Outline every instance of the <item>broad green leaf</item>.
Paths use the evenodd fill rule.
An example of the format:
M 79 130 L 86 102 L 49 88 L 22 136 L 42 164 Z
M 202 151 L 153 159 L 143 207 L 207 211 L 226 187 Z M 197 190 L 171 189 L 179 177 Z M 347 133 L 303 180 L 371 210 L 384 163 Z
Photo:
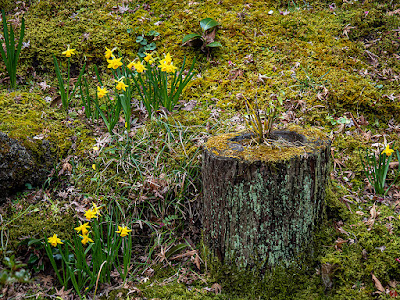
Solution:
M 160 33 L 154 30 L 150 30 L 152 31 L 149 31 L 148 35 L 150 36 L 154 36 L 155 37 L 160 35 Z
M 203 31 L 206 31 L 215 27 L 219 25 L 220 24 L 213 19 L 211 18 L 206 18 L 200 21 L 200 25 Z
M 189 34 L 185 36 L 182 40 L 182 42 L 183 44 L 190 40 L 195 39 L 202 38 L 202 36 L 196 33 L 191 33 L 193 34 Z
M 208 47 L 222 47 L 222 44 L 219 42 L 212 42 L 212 43 L 205 45 Z
M 153 42 L 149 44 L 149 50 L 155 50 L 156 48 L 156 44 Z
M 142 36 L 137 36 L 136 38 L 136 42 L 139 43 L 145 38 Z

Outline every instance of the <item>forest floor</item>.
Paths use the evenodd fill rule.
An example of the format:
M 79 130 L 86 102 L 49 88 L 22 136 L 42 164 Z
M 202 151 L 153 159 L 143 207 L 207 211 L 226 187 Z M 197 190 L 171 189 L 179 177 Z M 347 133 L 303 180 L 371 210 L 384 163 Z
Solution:
M 56 159 L 49 169 L 45 182 L 37 186 L 27 182 L 0 206 L 0 299 L 368 299 L 396 299 L 400 293 L 400 183 L 398 179 L 400 139 L 400 5 L 395 1 L 342 0 L 316 1 L 291 0 L 287 1 L 226 0 L 190 1 L 142 0 L 102 1 L 40 0 L 12 2 L 0 0 L 0 6 L 6 10 L 7 23 L 14 28 L 17 45 L 23 18 L 25 23 L 25 33 L 17 69 L 17 87 L 12 89 L 5 63 L 0 60 L 0 131 L 17 140 L 30 151 L 36 151 L 39 163 L 45 156 L 40 149 L 43 141 L 48 141 L 51 153 Z M 222 266 L 212 257 L 202 238 L 201 147 L 209 137 L 224 133 L 245 130 L 249 116 L 245 99 L 264 107 L 275 105 L 279 112 L 274 129 L 294 124 L 307 128 L 314 126 L 331 138 L 331 170 L 326 192 L 324 219 L 315 234 L 313 255 L 300 267 L 238 270 L 234 264 Z M 139 61 L 152 70 L 164 62 L 168 66 L 168 52 L 178 70 L 186 63 L 180 75 L 189 76 L 192 60 L 194 75 L 169 109 L 150 101 L 152 108 L 134 86 L 140 75 Z M 367 152 L 388 162 L 389 156 L 382 152 L 387 146 L 394 149 L 381 192 L 374 186 L 373 171 L 364 161 Z M 127 64 L 117 69 L 107 68 L 107 49 Z M 53 56 L 58 61 L 69 101 L 63 101 Z M 198 33 L 204 39 L 184 44 L 183 39 L 190 33 Z M 82 244 L 85 232 L 74 229 L 87 222 L 90 227 L 88 240 Z M 204 32 L 199 22 L 212 17 L 211 28 Z M 135 62 L 136 78 L 125 67 L 131 61 Z M 129 94 L 117 89 L 118 81 L 126 82 Z M 6 50 L 4 27 L 0 25 L 0 40 Z M 147 53 L 151 53 L 157 64 L 143 61 Z M 66 49 L 76 49 L 71 57 L 66 57 Z M 104 97 L 98 89 L 108 90 Z M 85 75 L 78 78 L 82 67 Z

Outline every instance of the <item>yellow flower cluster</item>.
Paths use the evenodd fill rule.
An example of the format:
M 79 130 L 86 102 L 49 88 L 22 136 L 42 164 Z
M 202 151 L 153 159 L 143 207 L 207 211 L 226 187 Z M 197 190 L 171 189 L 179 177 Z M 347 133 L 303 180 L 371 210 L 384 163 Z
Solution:
M 73 229 L 77 231 L 77 233 L 82 233 L 82 235 L 78 235 L 82 238 L 81 243 L 85 246 L 88 242 L 93 243 L 95 242 L 89 236 L 89 228 L 90 230 L 89 222 L 85 222 L 87 223 L 79 223 L 81 224 Z M 86 219 L 89 221 L 94 218 L 99 218 L 97 217 L 101 215 L 100 212 L 101 206 L 99 207 L 94 203 L 92 203 L 92 208 L 87 210 L 84 215 L 85 215 Z M 118 226 L 118 230 L 115 232 L 118 233 L 122 237 L 128 236 L 129 234 L 132 230 L 130 229 L 126 226 Z M 58 244 L 64 244 L 62 243 L 60 237 L 59 239 L 55 233 L 52 237 L 48 238 L 48 243 L 52 245 L 53 247 L 57 247 Z
M 160 65 L 158 67 L 160 68 L 162 72 L 173 73 L 177 70 L 177 67 L 173 66 L 173 64 L 171 56 L 169 53 L 167 53 L 164 59 L 160 61 Z

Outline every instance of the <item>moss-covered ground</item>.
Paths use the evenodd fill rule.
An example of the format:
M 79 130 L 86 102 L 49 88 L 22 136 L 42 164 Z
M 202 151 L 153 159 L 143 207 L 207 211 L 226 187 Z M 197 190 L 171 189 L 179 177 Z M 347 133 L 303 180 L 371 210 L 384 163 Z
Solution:
M 0 8 L 6 9 L 8 22 L 18 31 L 23 16 L 26 24 L 24 42 L 17 70 L 17 91 L 10 90 L 5 64 L 0 60 L 0 130 L 17 139 L 29 149 L 39 151 L 35 141 L 47 139 L 58 158 L 43 186 L 28 186 L 1 206 L 1 259 L 15 254 L 32 276 L 28 283 L 11 283 L 18 276 L 4 260 L 0 267 L 1 298 L 78 299 L 71 285 L 62 289 L 39 240 L 56 232 L 64 240 L 70 239 L 77 220 L 94 203 L 120 212 L 118 221 L 132 225 L 134 236 L 132 263 L 127 282 L 123 282 L 115 273 L 109 283 L 99 285 L 96 297 L 102 299 L 391 299 L 400 294 L 400 184 L 395 176 L 398 166 L 395 153 L 388 174 L 387 187 L 393 183 L 385 196 L 377 195 L 366 179 L 359 153 L 360 146 L 379 152 L 389 143 L 394 150 L 400 147 L 400 4 L 396 1 L 319 0 L 302 1 L 210 0 L 206 1 L 172 0 L 87 1 L 53 0 L 14 1 L 0 0 Z M 324 221 L 315 235 L 313 256 L 304 254 L 304 264 L 288 268 L 237 270 L 233 263 L 222 266 L 208 254 L 207 247 L 202 244 L 201 166 L 201 147 L 211 136 L 245 129 L 246 99 L 267 103 L 279 93 L 285 97 L 281 117 L 276 123 L 277 129 L 292 124 L 306 128 L 313 125 L 332 139 L 331 179 L 327 191 Z M 133 94 L 131 132 L 125 132 L 123 113 L 110 136 L 101 118 L 87 120 L 78 91 L 66 111 L 61 107 L 57 92 L 58 85 L 53 62 L 54 54 L 66 74 L 67 60 L 61 53 L 69 47 L 76 49 L 77 55 L 71 57 L 71 86 L 75 83 L 81 68 L 85 62 L 90 92 L 94 95 L 97 83 L 93 67 L 98 67 L 105 86 L 111 90 L 114 82 L 104 57 L 105 48 L 117 47 L 121 55 L 130 61 L 137 57 L 140 46 L 136 41 L 140 35 L 155 43 L 157 54 L 171 53 L 175 65 L 180 66 L 185 56 L 189 62 L 196 58 L 195 75 L 183 92 L 176 108 L 170 114 L 156 113 L 150 119 L 144 111 L 138 94 Z M 189 46 L 182 47 L 182 38 L 187 34 L 201 31 L 199 21 L 207 17 L 215 19 L 220 24 L 215 37 L 223 46 L 212 49 L 209 55 Z M 94 290 L 89 290 L 85 299 L 93 299 Z

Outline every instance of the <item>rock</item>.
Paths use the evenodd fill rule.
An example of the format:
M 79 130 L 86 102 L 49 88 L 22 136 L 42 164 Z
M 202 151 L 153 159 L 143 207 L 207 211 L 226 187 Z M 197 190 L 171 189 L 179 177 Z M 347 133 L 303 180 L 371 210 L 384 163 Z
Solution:
M 27 148 L 27 147 L 15 139 L 9 137 L 6 133 L 0 132 L 0 204 L 4 202 L 6 198 L 14 194 L 18 191 L 23 189 L 27 183 L 33 186 L 42 184 L 45 180 L 55 161 L 56 157 L 50 153 L 50 143 L 46 140 L 27 140 L 26 143 L 29 143 L 32 147 Z

